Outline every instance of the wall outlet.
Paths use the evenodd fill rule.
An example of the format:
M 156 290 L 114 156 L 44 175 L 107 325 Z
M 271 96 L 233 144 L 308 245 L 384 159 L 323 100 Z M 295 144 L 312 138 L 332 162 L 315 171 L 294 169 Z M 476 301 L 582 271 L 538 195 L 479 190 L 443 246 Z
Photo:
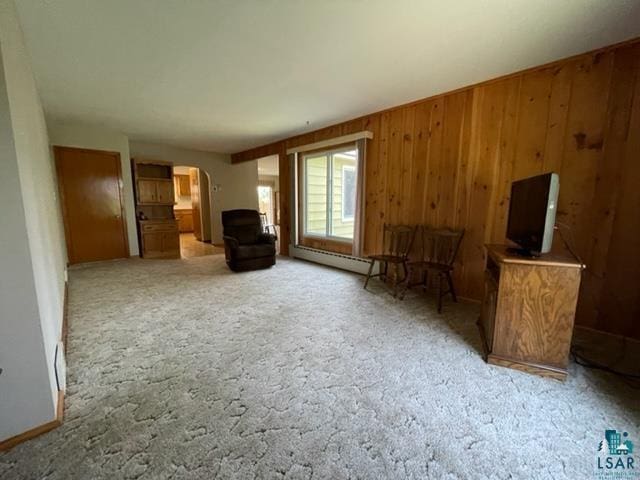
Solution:
M 68 281 L 68 270 L 66 267 L 64 270 L 64 282 L 67 283 Z

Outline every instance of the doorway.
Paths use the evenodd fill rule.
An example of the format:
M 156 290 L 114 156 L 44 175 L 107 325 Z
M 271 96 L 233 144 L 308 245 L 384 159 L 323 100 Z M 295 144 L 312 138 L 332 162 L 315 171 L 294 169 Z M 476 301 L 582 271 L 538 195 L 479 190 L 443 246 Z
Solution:
M 273 218 L 274 216 L 273 206 L 274 202 L 273 195 L 274 197 L 274 186 L 267 184 L 258 186 L 259 211 L 265 214 L 267 219 L 267 224 L 274 224 Z
M 258 197 L 259 211 L 265 218 L 265 223 L 269 231 L 277 235 L 276 247 L 276 251 L 280 253 L 280 197 L 279 186 L 280 182 L 279 177 L 279 155 L 273 155 L 257 159 L 258 171 L 258 185 L 257 189 Z
M 67 147 L 55 146 L 54 150 L 60 198 L 63 216 L 69 264 L 108 260 L 128 257 L 129 250 L 123 200 L 121 162 L 119 153 Z
M 224 253 L 224 249 L 211 245 L 211 206 L 209 190 L 210 183 L 208 174 L 201 169 L 189 166 L 174 166 L 174 182 L 175 198 L 174 213 L 179 225 L 181 258 L 186 258 L 203 256 Z

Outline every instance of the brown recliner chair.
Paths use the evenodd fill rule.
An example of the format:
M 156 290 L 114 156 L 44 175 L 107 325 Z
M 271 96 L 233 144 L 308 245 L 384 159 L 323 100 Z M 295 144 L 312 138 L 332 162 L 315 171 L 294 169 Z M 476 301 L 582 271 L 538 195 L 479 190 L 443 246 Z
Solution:
M 230 269 L 237 272 L 271 267 L 275 262 L 276 249 L 275 244 L 275 236 L 264 232 L 262 226 L 260 215 L 258 211 L 246 209 L 222 211 L 223 236 L 225 251 L 226 262 Z

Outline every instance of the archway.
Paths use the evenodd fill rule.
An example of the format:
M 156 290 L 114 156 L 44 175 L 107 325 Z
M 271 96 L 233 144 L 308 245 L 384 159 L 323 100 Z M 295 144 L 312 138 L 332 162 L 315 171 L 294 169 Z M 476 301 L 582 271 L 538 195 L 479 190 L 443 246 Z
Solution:
M 179 223 L 181 256 L 185 258 L 225 253 L 223 249 L 212 245 L 212 197 L 210 193 L 211 178 L 209 173 L 200 168 L 186 165 L 175 165 L 174 170 L 174 186 L 176 203 L 174 207 L 175 216 Z

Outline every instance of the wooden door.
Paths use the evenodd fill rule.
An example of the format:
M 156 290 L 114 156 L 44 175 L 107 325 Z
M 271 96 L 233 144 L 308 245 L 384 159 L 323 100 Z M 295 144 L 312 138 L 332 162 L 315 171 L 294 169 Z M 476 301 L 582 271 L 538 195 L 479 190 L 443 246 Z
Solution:
M 202 230 L 200 208 L 200 192 L 198 174 L 198 169 L 194 168 L 190 168 L 190 185 L 192 205 L 193 227 L 194 234 L 197 240 L 202 241 Z
M 163 204 L 174 204 L 174 192 L 173 185 L 172 181 L 168 180 L 160 180 L 156 182 L 157 198 L 157 202 Z
M 157 182 L 154 180 L 138 180 L 137 184 L 138 186 L 137 190 L 138 196 L 138 203 L 143 204 L 157 203 Z
M 124 218 L 124 206 L 120 157 L 118 153 L 65 147 L 55 147 L 55 152 L 58 182 L 63 214 L 68 255 L 68 260 L 70 264 L 128 257 L 129 252 L 126 225 Z

